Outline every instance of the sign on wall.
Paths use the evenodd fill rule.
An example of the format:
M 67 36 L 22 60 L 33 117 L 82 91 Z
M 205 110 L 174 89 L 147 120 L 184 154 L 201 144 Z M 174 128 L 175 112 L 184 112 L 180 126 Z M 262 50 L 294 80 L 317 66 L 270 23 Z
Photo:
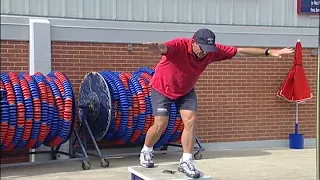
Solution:
M 298 14 L 312 14 L 317 15 L 315 14 L 319 15 L 320 11 L 320 0 L 298 0 Z

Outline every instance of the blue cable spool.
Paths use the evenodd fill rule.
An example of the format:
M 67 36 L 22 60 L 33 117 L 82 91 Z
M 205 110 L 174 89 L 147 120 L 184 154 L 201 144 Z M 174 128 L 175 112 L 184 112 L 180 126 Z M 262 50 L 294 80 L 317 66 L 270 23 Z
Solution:
M 148 86 L 152 77 L 155 72 L 154 69 L 147 67 L 142 67 L 133 73 L 112 71 L 102 71 L 98 73 L 104 78 L 105 86 L 107 86 L 110 99 L 110 104 L 106 103 L 110 108 L 110 113 L 104 113 L 110 115 L 110 118 L 104 118 L 104 121 L 108 123 L 109 127 L 103 139 L 113 142 L 116 144 L 131 144 L 129 143 L 139 144 L 143 143 L 145 139 L 146 133 L 150 125 L 153 118 L 152 114 L 151 95 L 151 87 Z M 174 103 L 173 102 L 171 113 L 170 111 L 169 123 L 165 133 L 160 138 L 155 147 L 159 147 L 163 146 L 169 142 L 176 140 L 180 138 L 181 133 L 178 129 L 180 118 L 179 120 L 180 115 Z M 80 91 L 87 86 L 84 82 L 86 77 L 81 84 Z M 93 133 L 98 133 L 102 130 L 91 128 Z M 92 91 L 83 91 L 83 97 L 88 96 L 86 95 Z M 138 102 L 135 98 L 139 95 Z M 80 96 L 79 101 L 83 101 L 81 97 Z M 95 88 L 100 87 L 95 84 Z M 98 96 L 96 98 L 100 99 L 102 97 Z M 133 110 L 136 113 L 132 113 Z
M 129 107 L 127 98 L 125 90 L 119 77 L 115 71 L 115 73 L 111 72 L 107 72 L 105 73 L 109 73 L 111 78 L 113 79 L 118 91 L 120 96 L 119 100 L 118 109 L 118 113 L 121 113 L 121 122 L 119 131 L 116 133 L 114 138 L 117 140 L 119 140 L 125 142 L 125 134 L 127 127 L 129 117 L 129 113 L 128 108 Z
M 70 124 L 61 123 L 63 129 L 60 129 L 59 118 L 59 113 L 65 114 L 65 117 L 72 117 L 74 105 L 67 101 L 74 98 L 71 84 L 63 74 L 59 72 L 55 72 L 58 76 L 57 83 L 60 80 L 59 84 L 62 88 L 64 93 L 62 93 L 65 97 L 65 102 L 61 101 L 62 103 L 69 103 L 70 106 L 65 106 L 61 108 L 62 112 L 58 110 L 55 97 L 57 97 L 57 86 L 52 82 L 48 82 L 45 76 L 38 72 L 34 75 L 31 76 L 26 73 L 22 73 L 18 74 L 14 72 L 7 73 L 1 73 L 1 144 L 1 149 L 4 150 L 29 149 L 36 148 L 43 144 L 50 147 L 57 146 L 68 140 L 72 127 L 71 120 L 67 121 Z M 61 137 L 56 136 L 54 130 L 60 131 Z M 50 140 L 55 139 L 54 143 Z
M 51 143 L 48 145 L 53 147 L 64 143 L 65 142 L 72 125 L 72 120 L 67 116 L 71 113 L 67 111 L 67 109 L 66 105 L 68 99 L 67 97 L 67 93 L 69 93 L 64 86 L 63 81 L 62 83 L 61 77 L 57 77 L 55 74 L 55 72 L 52 72 L 47 75 L 54 81 L 54 82 L 57 86 L 58 90 L 61 94 L 61 96 L 57 96 L 60 98 L 62 109 L 61 112 L 59 109 L 59 123 L 58 127 L 56 131 L 56 136 L 51 140 L 47 143 Z M 60 108 L 61 110 L 61 107 L 59 107 Z
M 53 119 L 54 115 L 54 102 L 51 101 L 53 100 L 49 100 L 50 92 L 52 96 L 52 90 L 46 79 L 44 75 L 40 73 L 37 73 L 34 75 L 36 79 L 38 79 L 37 83 L 39 84 L 41 82 L 45 84 L 47 96 L 46 100 L 47 112 L 47 117 L 46 132 L 44 133 L 45 135 L 43 142 L 40 143 L 43 144 L 47 146 L 50 146 L 48 142 L 48 140 L 46 140 L 51 132 L 51 128 L 53 123 L 52 121 L 55 119 Z M 43 108 L 42 110 L 44 110 Z
M 135 114 L 136 108 L 136 107 L 139 108 L 139 103 L 137 102 L 136 104 L 134 101 L 135 99 L 133 98 L 137 96 L 136 91 L 133 84 L 131 78 L 132 80 L 132 75 L 130 75 L 126 74 L 126 75 L 128 79 L 130 94 L 128 98 L 129 99 L 131 99 L 132 103 L 132 116 L 133 122 L 132 131 L 132 135 L 128 141 L 125 143 L 129 143 L 134 144 L 136 140 L 135 132 L 139 129 L 137 129 L 139 121 L 139 117 Z
M 6 91 L 9 109 L 8 111 L 9 117 L 8 132 L 7 130 L 6 136 L 3 142 L 2 147 L 3 150 L 6 150 L 12 142 L 15 135 L 15 131 L 17 124 L 16 120 L 17 118 L 17 112 L 16 99 L 14 91 L 8 75 L 4 73 L 1 73 L 1 78 L 4 83 L 5 89 Z
M 63 77 L 64 81 L 64 83 L 67 89 L 69 89 L 67 95 L 68 93 L 69 98 L 72 100 L 72 104 L 71 108 L 72 108 L 71 112 L 72 118 L 70 120 L 71 123 L 68 136 L 65 139 L 62 143 L 65 143 L 70 137 L 71 136 L 74 129 L 75 117 L 75 113 L 76 105 L 74 89 L 70 80 L 68 76 L 67 76 L 61 72 L 57 72 L 56 70 L 55 74 L 57 74 L 59 76 Z M 108 106 L 107 108 L 109 109 Z
M 136 72 L 143 72 L 151 75 L 152 76 L 153 76 L 155 72 L 156 71 L 149 67 L 142 67 L 138 69 L 137 68 Z
M 141 85 L 139 88 L 139 83 L 136 78 L 132 75 L 129 80 L 130 82 L 130 89 L 131 87 L 133 91 L 133 95 L 137 101 L 134 102 L 136 107 L 138 108 L 138 114 L 135 114 L 135 117 L 137 122 L 135 128 L 135 132 L 134 130 L 132 139 L 133 143 L 140 143 L 139 138 L 140 138 L 142 133 L 144 129 L 146 118 L 144 114 L 145 113 L 140 113 L 140 109 L 141 109 L 138 97 L 138 93 L 141 93 L 142 91 Z
M 145 96 L 139 81 L 138 80 L 134 75 L 131 79 L 137 95 L 139 100 L 139 106 L 140 112 L 138 118 L 139 116 L 139 122 L 137 128 L 142 132 L 139 137 L 137 142 L 135 143 L 139 143 L 143 142 L 145 135 L 143 137 L 143 130 L 145 129 L 146 121 L 146 101 Z M 141 106 L 144 105 L 145 105 L 145 107 Z
M 28 140 L 30 137 L 32 127 L 33 111 L 33 106 L 31 94 L 30 90 L 26 80 L 24 78 L 20 73 L 18 76 L 21 85 L 22 95 L 23 93 L 23 98 L 25 109 L 25 120 L 23 130 L 24 131 L 22 136 L 19 142 L 16 147 L 16 149 L 21 149 L 25 147 L 28 142 Z M 32 124 L 31 125 L 31 127 L 28 127 L 28 123 Z M 30 94 L 28 94 L 29 92 Z M 29 128 L 31 129 L 28 129 Z
M 55 98 L 55 102 L 57 110 L 53 110 L 58 114 L 54 114 L 53 118 L 57 120 L 53 122 L 49 136 L 46 140 L 45 144 L 47 144 L 52 147 L 51 143 L 54 143 L 54 139 L 58 136 L 61 137 L 63 136 L 63 132 L 61 132 L 64 127 L 65 129 L 67 125 L 64 123 L 65 119 L 64 121 L 65 99 L 65 93 L 61 92 L 61 91 L 58 86 L 62 87 L 62 84 L 59 79 L 55 76 L 55 72 L 53 71 L 47 75 L 47 80 L 53 92 Z M 52 136 L 50 135 L 51 133 L 52 135 Z M 63 90 L 64 92 L 64 87 Z
M 140 94 L 143 94 L 143 99 L 145 106 L 144 112 L 142 118 L 144 119 L 143 124 L 143 129 L 141 134 L 139 138 L 138 139 L 137 143 L 143 143 L 145 139 L 147 131 L 151 127 L 152 123 L 152 111 L 151 102 L 149 96 L 149 90 L 148 85 L 143 78 L 140 77 L 134 74 L 134 80 L 135 78 L 137 83 L 138 82 L 140 86 L 138 87 L 141 91 Z
M 61 129 L 58 127 L 62 127 L 63 119 L 63 117 L 60 118 L 59 113 L 59 111 L 57 103 L 61 104 L 60 111 L 63 112 L 63 105 L 62 96 L 58 87 L 52 78 L 48 75 L 46 78 L 46 80 L 52 91 L 54 100 L 55 101 L 53 106 L 49 106 L 49 108 L 51 112 L 51 116 L 52 120 L 51 124 L 50 131 L 47 137 L 43 143 L 44 145 L 49 146 L 50 146 L 51 141 L 58 135 Z
M 32 98 L 33 106 L 33 111 L 32 128 L 30 137 L 28 142 L 26 146 L 25 147 L 32 149 L 36 143 L 40 133 L 41 119 L 41 107 L 40 94 L 38 90 L 37 84 L 33 79 L 31 76 L 26 73 L 21 73 L 21 74 L 27 82 L 28 83 Z
M 22 89 L 20 85 L 19 79 L 17 74 L 13 72 L 10 72 L 9 75 L 10 80 L 15 94 L 17 107 L 17 123 L 16 128 L 15 135 L 11 144 L 10 145 L 10 149 L 14 149 L 21 139 L 24 131 L 25 112 L 24 100 L 23 99 Z
M 74 113 L 72 109 L 74 109 L 74 102 L 72 85 L 71 84 L 67 77 L 63 74 L 59 72 L 54 72 L 54 76 L 58 78 L 56 79 L 59 79 L 63 86 L 65 93 L 63 97 L 64 97 L 65 105 L 65 117 L 63 123 L 63 127 L 61 131 L 60 138 L 57 143 L 65 143 L 69 138 L 71 131 L 73 128 L 73 113 Z
M 111 108 L 112 106 L 111 113 L 111 120 L 110 124 L 112 124 L 112 128 L 109 127 L 109 132 L 107 132 L 106 138 L 109 140 L 115 140 L 118 132 L 120 128 L 120 124 L 121 118 L 119 119 L 118 111 L 120 102 L 120 93 L 117 88 L 116 83 L 110 72 L 111 71 L 103 71 L 101 73 L 105 79 L 106 83 L 107 82 L 109 83 L 106 85 L 110 86 L 109 88 L 112 100 L 112 103 Z M 120 122 L 117 124 L 118 120 Z
M 40 124 L 41 122 L 40 130 L 40 134 L 34 147 L 35 148 L 37 148 L 41 146 L 44 141 L 45 137 L 46 138 L 43 134 L 45 134 L 47 130 L 48 122 L 48 110 L 47 93 L 45 83 L 41 77 L 36 75 L 32 75 L 32 77 L 37 84 L 39 92 L 40 92 L 41 106 L 41 119 Z
M 7 131 L 9 123 L 9 107 L 7 99 L 7 95 L 2 78 L 1 80 L 1 87 L 0 91 L 1 95 L 1 141 L 0 146 L 2 150 L 3 148 L 3 142 L 6 136 Z
M 106 71 L 102 71 L 104 72 L 100 72 L 100 73 L 107 84 L 107 85 L 109 89 L 110 98 L 111 98 L 109 106 L 111 113 L 110 119 L 107 121 L 110 121 L 110 124 L 107 132 L 105 136 L 104 135 L 104 139 L 108 140 L 112 140 L 116 133 L 117 132 L 116 127 L 116 122 L 115 116 L 116 118 L 116 113 L 118 106 L 115 104 L 118 104 L 120 96 L 112 79 L 110 77 L 109 79 L 109 74 L 106 73 Z
M 135 128 L 134 120 L 133 115 L 133 97 L 131 93 L 132 88 L 130 88 L 130 81 L 128 76 L 126 76 L 126 73 L 121 73 L 120 72 L 119 77 L 122 82 L 123 87 L 124 86 L 126 93 L 128 105 L 128 119 L 127 126 L 124 137 L 123 136 L 123 141 L 118 141 L 119 144 L 125 144 L 130 142 L 131 138 Z

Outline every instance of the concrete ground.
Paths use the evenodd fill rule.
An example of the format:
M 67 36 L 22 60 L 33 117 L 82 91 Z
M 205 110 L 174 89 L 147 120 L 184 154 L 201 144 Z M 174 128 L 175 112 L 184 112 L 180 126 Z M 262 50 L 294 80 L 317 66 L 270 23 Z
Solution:
M 203 159 L 196 161 L 197 167 L 203 171 L 206 175 L 210 175 L 213 180 L 293 180 L 316 180 L 316 149 L 311 149 L 295 150 L 284 148 L 278 149 L 261 149 L 239 150 L 230 150 L 203 152 Z M 81 167 L 81 161 L 77 161 L 61 163 L 5 168 L 1 169 L 1 180 L 52 180 L 50 179 L 65 180 L 128 180 L 131 178 L 128 170 L 128 166 L 134 166 L 138 165 L 138 156 L 128 156 L 120 159 L 109 159 L 110 165 L 108 168 L 101 168 L 99 159 L 93 158 L 90 160 L 92 165 L 90 170 L 83 170 Z M 180 153 L 172 153 L 168 154 L 156 154 L 155 160 L 158 165 L 169 164 L 175 164 L 180 157 Z

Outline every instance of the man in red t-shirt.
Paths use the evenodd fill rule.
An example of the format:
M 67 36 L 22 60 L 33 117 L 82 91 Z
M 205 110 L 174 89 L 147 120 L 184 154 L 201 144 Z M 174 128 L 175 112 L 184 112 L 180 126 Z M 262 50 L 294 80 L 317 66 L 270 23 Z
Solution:
M 162 55 L 162 57 L 155 69 L 155 73 L 150 83 L 152 90 L 152 107 L 155 118 L 154 125 L 148 131 L 146 137 L 144 146 L 141 151 L 140 156 L 140 164 L 145 167 L 154 167 L 154 163 L 152 159 L 154 155 L 153 146 L 159 139 L 162 133 L 167 127 L 172 103 L 175 103 L 181 115 L 184 124 L 184 128 L 181 139 L 183 148 L 183 155 L 178 166 L 178 170 L 185 173 L 189 177 L 197 178 L 201 175 L 196 169 L 192 160 L 192 155 L 195 139 L 196 122 L 197 118 L 196 114 L 198 107 L 197 102 L 197 98 L 194 87 L 201 74 L 210 63 L 230 59 L 239 54 L 254 55 L 269 55 L 279 57 L 283 54 L 293 53 L 292 49 L 285 48 L 280 50 L 276 50 L 253 48 L 238 48 L 215 43 L 215 34 L 208 29 L 199 29 L 192 38 L 177 38 L 165 43 L 147 43 L 148 48 L 157 54 Z

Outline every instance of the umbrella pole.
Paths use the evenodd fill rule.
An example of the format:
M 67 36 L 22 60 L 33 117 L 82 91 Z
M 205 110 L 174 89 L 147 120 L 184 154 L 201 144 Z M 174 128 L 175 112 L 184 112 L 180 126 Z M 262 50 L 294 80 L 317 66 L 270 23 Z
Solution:
M 295 128 L 295 134 L 298 134 L 299 129 L 298 120 L 298 103 L 296 103 L 296 115 Z
M 319 165 L 320 157 L 320 96 L 320 76 L 320 29 L 318 32 L 318 65 L 317 70 L 318 68 L 317 75 L 317 129 L 316 142 L 317 140 L 316 147 L 316 167 L 316 172 L 317 180 L 320 180 L 320 163 Z

